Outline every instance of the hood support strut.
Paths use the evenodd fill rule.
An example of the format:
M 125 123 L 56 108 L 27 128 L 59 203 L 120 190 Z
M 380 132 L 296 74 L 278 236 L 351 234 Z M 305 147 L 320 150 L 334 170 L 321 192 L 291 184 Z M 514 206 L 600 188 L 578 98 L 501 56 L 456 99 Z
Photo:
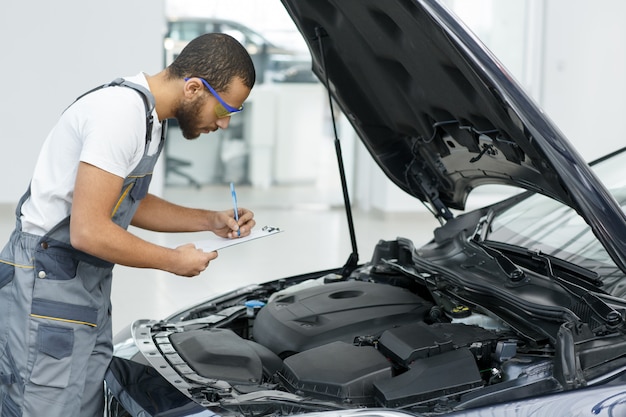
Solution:
M 441 199 L 436 185 L 432 176 L 428 175 L 428 173 L 422 165 L 417 163 L 417 156 L 414 152 L 414 157 L 412 161 L 408 166 L 405 173 L 407 177 L 407 184 L 411 185 L 408 180 L 409 175 L 413 178 L 416 184 L 430 205 L 430 208 L 425 201 L 422 203 L 429 209 L 440 223 L 443 224 L 454 217 L 449 208 L 445 205 Z
M 328 71 L 325 64 L 325 60 L 324 47 L 322 38 L 328 34 L 320 27 L 316 27 L 315 31 L 320 51 L 321 65 L 324 72 L 326 88 L 328 93 L 329 104 L 334 135 L 334 142 L 342 188 L 344 204 L 347 218 L 352 248 L 352 252 L 344 266 L 342 267 L 341 274 L 345 279 L 358 265 L 358 252 L 353 218 L 347 184 L 343 159 L 342 155 L 341 146 L 337 132 L 336 122 L 334 113 L 333 100 L 331 92 Z

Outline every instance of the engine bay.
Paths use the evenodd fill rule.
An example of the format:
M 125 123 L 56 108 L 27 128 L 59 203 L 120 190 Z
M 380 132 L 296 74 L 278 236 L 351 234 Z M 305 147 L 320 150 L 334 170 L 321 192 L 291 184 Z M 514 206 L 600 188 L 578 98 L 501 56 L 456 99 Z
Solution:
M 138 321 L 133 326 L 134 343 L 141 352 L 132 359 L 154 368 L 172 385 L 199 404 L 237 413 L 243 409 L 262 414 L 281 412 L 272 408 L 278 403 L 288 403 L 297 410 L 326 410 L 371 407 L 383 407 L 435 414 L 523 397 L 567 389 L 555 371 L 557 347 L 547 339 L 541 343 L 526 338 L 502 320 L 451 298 L 424 288 L 381 263 L 376 261 L 359 267 L 346 279 L 332 271 L 304 277 L 294 277 L 294 282 L 278 281 L 239 290 L 163 321 Z M 386 257 L 389 244 L 380 247 Z
M 322 409 L 361 407 L 417 408 L 427 410 L 443 406 L 442 401 L 477 401 L 480 391 L 494 385 L 508 384 L 511 388 L 556 389 L 559 383 L 552 376 L 552 352 L 548 349 L 542 352 L 524 351 L 523 344 L 505 325 L 458 305 L 453 319 L 442 321 L 437 306 L 406 289 L 383 283 L 349 281 L 321 283 L 313 285 L 308 281 L 290 288 L 285 294 L 279 293 L 259 309 L 244 305 L 214 312 L 207 316 L 177 323 L 150 324 L 151 335 L 136 341 L 153 365 L 164 366 L 153 362 L 156 355 L 176 372 L 168 379 L 173 382 L 182 376 L 192 384 L 184 387 L 189 393 L 195 384 L 203 384 L 194 396 L 206 404 L 215 401 L 222 407 L 235 403 L 240 406 L 251 398 L 276 396 L 278 391 L 292 394 L 294 398 L 318 401 Z M 230 322 L 228 327 L 214 327 L 207 323 L 218 320 Z

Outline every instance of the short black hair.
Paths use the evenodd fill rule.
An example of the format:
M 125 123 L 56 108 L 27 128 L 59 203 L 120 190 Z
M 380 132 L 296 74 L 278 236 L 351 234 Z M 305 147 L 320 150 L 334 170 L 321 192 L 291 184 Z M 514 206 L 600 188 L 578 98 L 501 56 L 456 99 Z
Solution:
M 208 33 L 199 36 L 188 43 L 167 69 L 169 76 L 175 78 L 198 77 L 204 78 L 216 91 L 225 92 L 234 76 L 240 78 L 245 86 L 251 90 L 255 82 L 255 69 L 251 58 L 244 46 L 231 36 L 223 33 Z

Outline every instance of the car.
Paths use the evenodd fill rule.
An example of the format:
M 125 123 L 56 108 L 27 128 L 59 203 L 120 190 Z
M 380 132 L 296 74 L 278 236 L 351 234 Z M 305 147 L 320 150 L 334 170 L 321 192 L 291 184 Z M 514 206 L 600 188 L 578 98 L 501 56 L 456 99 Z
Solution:
M 269 40 L 259 32 L 239 22 L 222 18 L 194 17 L 169 17 L 167 23 L 167 30 L 164 41 L 165 59 L 166 66 L 172 62 L 188 42 L 200 35 L 207 33 L 217 32 L 229 34 L 239 41 L 247 49 L 253 60 L 257 74 L 257 82 L 261 83 L 266 81 L 283 82 L 302 82 L 311 83 L 317 81 L 311 70 L 310 61 L 310 56 L 295 49 L 279 46 Z
M 282 0 L 310 48 L 314 72 L 332 95 L 329 106 L 338 105 L 377 164 L 396 186 L 428 205 L 440 223 L 429 242 L 416 248 L 410 236 L 380 241 L 368 261 L 360 262 L 354 249 L 343 266 L 246 286 L 200 302 L 164 318 L 137 320 L 115 337 L 115 354 L 105 377 L 108 416 L 291 416 L 319 417 L 498 416 L 626 416 L 626 186 L 623 180 L 626 150 L 620 149 L 589 165 L 491 53 L 437 0 L 338 1 Z M 484 207 L 465 210 L 469 193 L 487 184 L 505 185 L 522 191 Z

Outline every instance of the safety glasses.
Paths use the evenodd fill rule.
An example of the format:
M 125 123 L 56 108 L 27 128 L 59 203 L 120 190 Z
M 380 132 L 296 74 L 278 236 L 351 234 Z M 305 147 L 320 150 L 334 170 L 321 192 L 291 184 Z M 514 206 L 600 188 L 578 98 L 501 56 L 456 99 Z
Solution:
M 216 99 L 218 100 L 219 104 L 215 108 L 216 117 L 220 118 L 229 117 L 243 110 L 243 105 L 238 108 L 233 107 L 227 104 L 220 96 L 211 86 L 206 80 L 200 77 L 193 77 L 200 79 L 205 86 Z M 191 77 L 183 79 L 187 82 Z

